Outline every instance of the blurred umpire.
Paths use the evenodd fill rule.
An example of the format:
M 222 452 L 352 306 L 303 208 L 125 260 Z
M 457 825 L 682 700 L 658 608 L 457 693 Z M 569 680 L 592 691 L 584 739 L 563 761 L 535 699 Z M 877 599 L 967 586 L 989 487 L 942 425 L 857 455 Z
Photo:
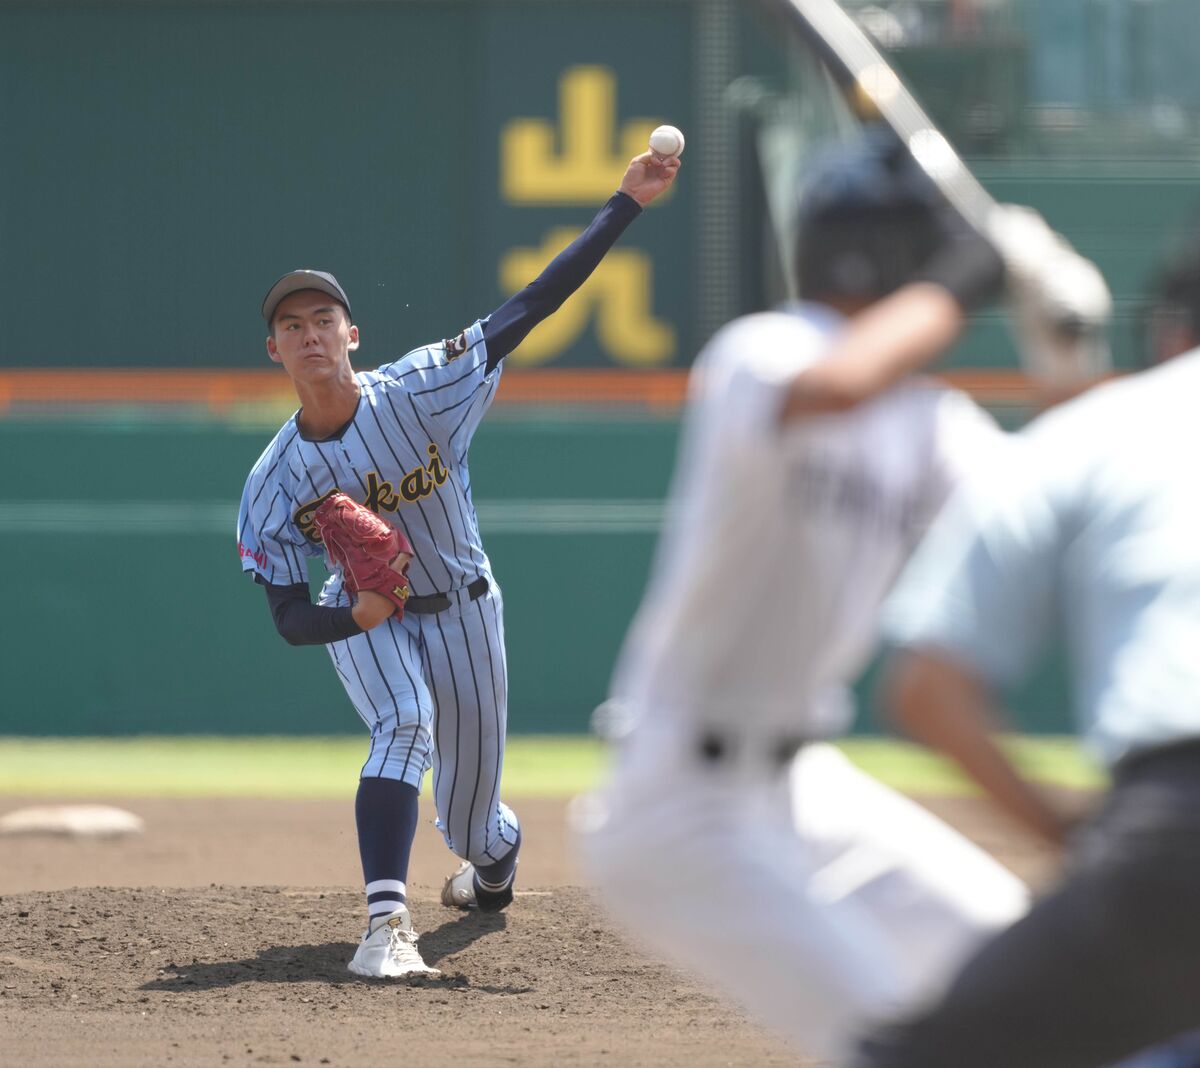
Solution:
M 932 1009 L 865 1040 L 857 1065 L 867 1068 L 1097 1068 L 1200 1027 L 1200 501 L 1195 470 L 1200 453 L 1200 242 L 1172 258 L 1160 279 L 1152 332 L 1151 370 L 1099 387 L 1041 417 L 1021 434 L 1004 482 L 971 480 L 960 488 L 903 575 L 885 610 L 884 634 L 894 646 L 886 687 L 892 712 L 903 729 L 954 759 L 1011 815 L 1051 843 L 1070 842 L 1064 875 L 1027 916 L 983 946 Z M 1004 723 L 997 694 L 1023 678 L 1054 637 L 1067 646 L 1078 730 L 1111 774 L 1111 786 L 1093 815 L 1080 822 L 1018 774 L 992 736 Z M 1187 1040 L 1138 1064 L 1200 1065 L 1200 1049 Z

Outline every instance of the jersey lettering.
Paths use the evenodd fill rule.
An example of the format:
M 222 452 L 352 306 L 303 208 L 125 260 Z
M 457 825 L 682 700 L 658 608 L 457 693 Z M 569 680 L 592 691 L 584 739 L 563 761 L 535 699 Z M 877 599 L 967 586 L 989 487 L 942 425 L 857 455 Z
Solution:
M 365 476 L 367 492 L 363 505 L 378 515 L 388 512 L 399 512 L 404 503 L 414 503 L 425 498 L 448 480 L 449 472 L 442 460 L 437 444 L 431 443 L 426 447 L 430 460 L 424 465 L 419 465 L 404 474 L 397 487 L 372 470 Z M 304 537 L 315 544 L 320 542 L 312 516 L 322 502 L 337 491 L 337 487 L 317 499 L 304 503 L 294 514 L 293 521 Z
M 337 492 L 339 488 L 335 487 L 317 499 L 305 503 L 296 511 L 293 517 L 293 523 L 306 539 L 315 544 L 321 543 L 321 539 L 317 532 L 314 517 L 315 512 L 324 501 Z
M 367 495 L 363 503 L 365 507 L 377 514 L 387 511 L 396 511 L 400 503 L 400 498 L 393 490 L 391 483 L 380 479 L 379 475 L 372 471 L 366 475 Z
M 267 555 L 262 549 L 252 550 L 241 542 L 238 543 L 239 555 L 243 558 L 252 558 L 259 567 L 264 569 L 269 566 Z
M 872 529 L 910 542 L 924 526 L 926 503 L 888 485 L 874 475 L 813 456 L 806 456 L 789 470 L 788 497 L 802 506 L 807 514 L 813 517 L 838 518 L 852 522 L 861 529 Z

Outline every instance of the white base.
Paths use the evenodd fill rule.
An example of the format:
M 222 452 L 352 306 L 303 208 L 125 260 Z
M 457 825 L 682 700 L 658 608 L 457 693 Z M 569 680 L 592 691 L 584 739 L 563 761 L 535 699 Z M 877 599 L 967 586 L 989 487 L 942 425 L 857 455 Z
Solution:
M 134 814 L 111 806 L 93 805 L 60 805 L 31 807 L 13 811 L 0 818 L 0 835 L 54 835 L 84 837 L 116 837 L 138 835 L 144 833 L 144 821 Z

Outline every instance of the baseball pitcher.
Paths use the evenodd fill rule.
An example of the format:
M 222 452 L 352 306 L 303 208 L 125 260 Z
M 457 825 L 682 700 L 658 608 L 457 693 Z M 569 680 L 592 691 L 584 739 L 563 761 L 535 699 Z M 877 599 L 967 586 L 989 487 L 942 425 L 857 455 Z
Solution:
M 630 222 L 674 181 L 680 160 L 647 152 L 631 161 L 618 190 L 586 230 L 526 288 L 451 339 L 425 345 L 371 372 L 354 372 L 350 360 L 361 339 L 346 291 L 331 273 L 309 270 L 290 271 L 272 285 L 262 305 L 269 357 L 288 372 L 301 403 L 254 465 L 242 496 L 237 532 L 242 565 L 263 588 L 278 631 L 290 644 L 323 644 L 370 738 L 356 799 L 356 822 L 367 898 L 368 928 L 348 968 L 362 977 L 437 974 L 421 959 L 406 902 L 407 869 L 417 821 L 417 792 L 431 764 L 438 826 L 462 864 L 442 891 L 444 904 L 498 911 L 510 904 L 521 835 L 518 817 L 500 798 L 507 708 L 502 596 L 481 540 L 471 494 L 467 449 L 499 386 L 503 357 L 583 283 Z M 307 580 L 306 559 L 324 554 L 333 571 L 313 605 Z

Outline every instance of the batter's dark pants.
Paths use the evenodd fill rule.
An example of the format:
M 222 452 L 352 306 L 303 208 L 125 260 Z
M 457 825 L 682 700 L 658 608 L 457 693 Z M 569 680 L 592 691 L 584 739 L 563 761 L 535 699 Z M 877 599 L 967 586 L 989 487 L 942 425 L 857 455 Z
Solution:
M 1140 756 L 1119 769 L 1101 810 L 1078 835 L 1062 882 L 1035 905 L 1025 918 L 990 941 L 962 970 L 940 1003 L 923 1015 L 865 1037 L 855 1068 L 1102 1068 L 1200 1026 L 1200 741 Z

